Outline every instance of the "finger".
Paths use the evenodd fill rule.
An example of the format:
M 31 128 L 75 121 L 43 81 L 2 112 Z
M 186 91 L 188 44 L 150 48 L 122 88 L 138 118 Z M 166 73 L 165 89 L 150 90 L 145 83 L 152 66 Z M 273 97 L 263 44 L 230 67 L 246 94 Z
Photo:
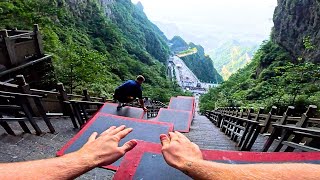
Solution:
M 115 129 L 110 131 L 109 133 L 110 135 L 114 135 L 121 131 L 125 129 L 127 127 L 124 125 L 122 125 L 120 126 Z
M 127 135 L 133 131 L 133 129 L 132 128 L 129 128 L 125 129 L 121 131 L 114 135 L 116 136 L 121 140 L 122 139 L 127 136 Z
M 163 147 L 166 146 L 168 146 L 170 143 L 170 138 L 165 134 L 161 134 L 160 136 L 160 140 Z
M 133 149 L 137 144 L 138 143 L 137 140 L 131 140 L 127 142 L 121 147 L 119 148 L 125 152 L 127 152 Z
M 115 129 L 116 129 L 116 126 L 111 126 L 111 127 L 102 133 L 101 134 L 100 136 L 103 136 L 108 134 Z
M 169 132 L 170 140 L 170 142 L 179 140 L 179 137 L 173 132 Z
M 93 134 L 92 133 L 90 137 L 89 137 L 87 142 L 89 143 L 90 142 L 94 141 L 98 135 L 97 131 L 96 133 L 95 131 Z
M 173 132 L 182 140 L 187 142 L 191 142 L 186 136 L 181 133 L 177 131 Z

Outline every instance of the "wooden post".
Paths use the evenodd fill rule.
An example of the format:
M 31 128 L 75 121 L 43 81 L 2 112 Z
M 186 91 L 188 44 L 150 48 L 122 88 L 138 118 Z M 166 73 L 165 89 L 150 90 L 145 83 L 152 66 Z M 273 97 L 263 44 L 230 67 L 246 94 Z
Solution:
M 73 124 L 74 128 L 78 128 L 78 127 L 77 123 L 75 119 L 75 115 L 71 107 L 71 104 L 67 104 L 64 102 L 69 102 L 68 96 L 63 85 L 63 83 L 58 83 L 57 85 L 57 89 L 60 94 L 58 98 L 60 102 L 60 104 L 64 114 L 68 116 L 70 116 L 71 120 Z
M 247 142 L 243 143 L 245 144 L 249 144 L 245 147 L 245 150 L 250 151 L 261 130 L 262 126 L 259 124 L 253 124 L 251 128 L 252 128 L 252 130 L 250 134 L 248 134 Z M 255 121 L 258 122 L 259 122 L 260 115 L 263 113 L 264 109 L 265 108 L 260 108 L 257 114 Z
M 261 132 L 262 133 L 266 133 L 269 129 L 270 124 L 271 126 L 272 116 L 276 114 L 277 110 L 277 107 L 276 106 L 272 106 L 272 107 L 269 113 L 268 114 L 268 115 L 266 119 L 263 124 L 263 126 Z
M 38 55 L 42 56 L 43 54 L 44 56 L 44 52 L 42 38 L 41 33 L 40 33 L 38 24 L 34 24 L 34 28 L 35 38 L 37 49 Z
M 307 125 L 309 118 L 313 116 L 315 113 L 317 108 L 318 107 L 314 105 L 310 105 L 307 110 L 306 113 L 304 113 L 301 117 L 300 121 L 296 124 L 296 127 L 303 127 L 303 128 L 307 127 Z M 291 142 L 296 143 L 302 142 L 300 141 L 302 140 L 304 136 L 302 136 L 298 134 L 296 134 L 292 140 L 291 141 Z M 295 149 L 291 147 L 287 147 L 285 150 L 285 152 L 293 152 L 294 150 Z M 278 143 L 280 144 L 285 140 L 287 139 L 280 139 L 283 140 Z M 285 132 L 287 132 L 286 130 Z
M 55 133 L 55 130 L 49 119 L 46 115 L 46 112 L 42 104 L 40 99 L 35 97 L 33 100 L 37 108 L 38 112 L 45 122 L 47 126 L 51 133 Z M 32 94 L 30 88 L 29 84 L 27 84 L 23 75 L 17 75 L 16 78 L 17 83 L 19 86 L 20 92 L 24 94 Z M 30 112 L 33 112 L 32 109 L 31 105 L 30 105 L 32 101 L 29 99 L 26 101 L 28 102 L 27 106 L 30 110 Z M 35 114 L 34 112 L 33 114 Z
M 88 90 L 86 89 L 84 90 L 83 91 L 83 97 L 84 95 L 83 101 L 92 101 L 89 94 L 88 95 Z
M 239 122 L 238 118 L 235 119 L 233 128 L 231 134 L 231 140 L 235 141 L 236 138 L 234 137 L 238 137 L 235 135 L 235 131 L 236 132 L 238 128 L 237 127 L 239 123 L 237 122 Z M 237 110 L 236 114 L 236 117 L 238 117 L 239 117 L 241 109 L 238 107 L 236 107 L 236 112 Z
M 281 130 L 276 128 L 273 128 L 273 130 L 271 134 L 268 139 L 264 145 L 262 152 L 263 150 L 263 152 L 267 152 L 270 147 L 276 138 L 281 134 Z M 283 115 L 279 123 L 280 125 L 284 125 L 285 124 L 287 119 L 293 112 L 294 108 L 293 106 L 289 106 L 286 111 Z
M 248 133 L 250 129 L 251 123 L 247 122 L 246 123 L 245 129 L 240 140 L 238 144 L 238 147 L 242 147 L 243 143 L 247 136 L 247 132 Z M 251 118 L 251 113 L 255 112 L 254 111 L 253 107 L 252 109 L 251 107 L 248 111 L 247 118 L 249 121 Z
M 28 98 L 24 97 L 19 97 L 18 100 L 21 104 L 21 106 L 24 112 L 30 123 L 33 127 L 35 130 L 37 135 L 41 135 L 42 133 L 42 132 L 36 122 L 33 118 L 34 113 L 30 104 L 30 100 Z M 19 91 L 24 94 L 31 94 L 30 87 L 26 82 L 24 76 L 22 75 L 17 75 L 16 78 L 17 83 Z M 52 128 L 52 126 L 49 120 L 49 126 L 50 124 Z M 20 126 L 23 128 L 24 126 L 25 125 Z M 46 120 L 44 121 L 47 123 L 46 121 Z
M 15 48 L 14 44 L 15 42 L 10 39 L 9 35 L 7 30 L 5 30 L 5 35 L 4 39 L 6 47 L 8 54 L 8 55 L 10 62 L 10 66 L 12 66 L 17 65 L 18 61 L 17 60 L 15 49 L 14 46 Z
M 1 119 L 0 120 L 0 124 L 5 130 L 9 135 L 11 135 L 15 136 L 15 134 L 13 130 L 11 128 L 7 122 L 2 122 Z M 2 114 L 0 114 L 0 119 L 1 118 L 3 118 Z

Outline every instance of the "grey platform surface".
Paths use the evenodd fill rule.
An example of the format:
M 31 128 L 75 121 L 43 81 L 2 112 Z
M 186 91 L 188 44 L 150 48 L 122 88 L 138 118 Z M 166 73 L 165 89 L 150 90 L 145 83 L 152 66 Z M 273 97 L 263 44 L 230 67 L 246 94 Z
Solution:
M 107 116 L 96 114 L 98 115 L 96 119 L 92 119 L 93 123 L 89 125 L 87 129 L 83 129 L 82 133 L 63 153 L 66 154 L 77 151 L 85 144 L 92 133 L 97 132 L 100 134 L 112 126 L 118 127 L 122 125 L 126 125 L 126 126 L 134 129 L 130 134 L 120 141 L 119 145 L 122 146 L 126 142 L 132 139 L 140 140 L 148 142 L 160 143 L 160 134 L 167 134 L 170 130 L 170 126 L 167 124 L 160 124 L 157 122 L 148 121 L 140 122 L 129 120 L 128 118 L 124 118 L 120 119 L 120 117 L 114 116 Z M 112 164 L 119 167 L 121 160 L 120 160 Z
M 140 180 L 144 179 L 149 180 L 153 179 L 166 180 L 172 180 L 172 177 L 176 177 L 173 179 L 178 180 L 188 180 L 192 179 L 190 178 L 186 175 L 178 170 L 175 169 L 167 165 L 162 155 L 158 154 L 149 153 L 145 153 L 142 157 L 141 160 L 134 177 L 133 176 L 133 180 Z M 149 171 L 152 170 L 154 171 Z
M 187 111 L 193 111 L 194 109 L 194 99 L 188 98 L 183 98 L 179 97 L 181 98 L 171 98 L 171 99 L 168 109 L 182 110 Z
M 118 104 L 110 103 L 106 103 L 100 110 L 100 112 L 109 114 L 121 116 L 133 118 L 140 119 L 147 119 L 147 115 L 143 110 L 142 108 L 138 108 L 126 106 L 121 108 L 122 109 L 118 110 L 117 109 Z
M 174 125 L 174 129 L 175 131 L 184 132 L 189 132 L 190 124 L 193 118 L 192 113 L 189 111 L 185 111 L 169 109 L 161 109 L 155 121 L 166 122 L 175 124 Z

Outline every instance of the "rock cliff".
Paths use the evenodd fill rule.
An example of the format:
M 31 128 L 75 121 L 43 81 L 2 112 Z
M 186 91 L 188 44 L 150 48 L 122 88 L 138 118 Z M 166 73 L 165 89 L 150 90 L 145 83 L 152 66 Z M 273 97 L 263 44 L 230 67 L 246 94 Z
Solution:
M 275 10 L 274 17 L 274 29 L 272 37 L 276 42 L 287 50 L 295 60 L 302 59 L 313 62 L 320 62 L 320 49 L 318 48 L 320 44 L 320 0 L 278 0 L 278 5 Z

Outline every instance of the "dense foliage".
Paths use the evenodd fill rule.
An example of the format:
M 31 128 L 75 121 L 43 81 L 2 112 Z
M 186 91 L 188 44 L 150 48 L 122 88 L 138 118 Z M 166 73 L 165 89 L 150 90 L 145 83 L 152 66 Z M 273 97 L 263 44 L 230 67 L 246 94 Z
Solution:
M 195 48 L 197 49 L 197 53 L 186 56 L 181 58 L 192 72 L 197 76 L 199 80 L 203 82 L 214 83 L 221 83 L 223 80 L 219 73 L 216 70 L 213 65 L 213 63 L 211 59 L 208 55 L 205 55 L 203 47 L 190 43 L 189 46 L 191 49 Z
M 308 105 L 314 104 L 320 107 L 320 68 L 319 64 L 313 64 L 308 61 L 304 62 L 301 60 L 296 62 L 292 60 L 290 55 L 283 49 L 271 41 L 266 41 L 262 45 L 255 55 L 251 63 L 231 76 L 229 80 L 224 82 L 220 87 L 210 90 L 209 93 L 201 97 L 201 102 L 200 106 L 201 110 L 210 110 L 216 107 L 241 106 L 246 107 L 265 107 L 266 110 L 270 110 L 271 106 L 274 105 L 278 107 L 283 111 L 288 105 L 292 105 L 296 107 L 296 112 L 299 113 L 305 111 Z
M 141 8 L 137 8 L 128 0 L 115 1 L 110 8 L 112 13 L 110 17 L 106 16 L 104 10 L 99 0 L 78 1 L 70 0 L 5 0 L 0 2 L 0 28 L 6 28 L 31 29 L 35 23 L 39 24 L 43 35 L 45 49 L 46 53 L 53 55 L 54 64 L 57 77 L 59 81 L 64 83 L 69 92 L 80 92 L 82 88 L 87 88 L 92 93 L 96 95 L 110 95 L 113 91 L 115 87 L 125 80 L 135 78 L 136 75 L 143 74 L 147 80 L 144 86 L 144 95 L 164 101 L 168 101 L 170 96 L 172 96 L 183 93 L 177 85 L 172 83 L 166 79 L 164 63 L 169 56 L 169 50 L 165 43 L 166 39 L 158 28 L 149 21 L 141 10 Z
M 218 72 L 223 76 L 224 80 L 227 80 L 231 75 L 251 62 L 253 55 L 258 48 L 258 46 L 254 45 L 255 44 L 239 42 L 234 40 L 235 41 L 230 41 L 223 44 L 216 48 L 211 52 L 209 52 L 210 57 L 213 59 L 214 65 Z

